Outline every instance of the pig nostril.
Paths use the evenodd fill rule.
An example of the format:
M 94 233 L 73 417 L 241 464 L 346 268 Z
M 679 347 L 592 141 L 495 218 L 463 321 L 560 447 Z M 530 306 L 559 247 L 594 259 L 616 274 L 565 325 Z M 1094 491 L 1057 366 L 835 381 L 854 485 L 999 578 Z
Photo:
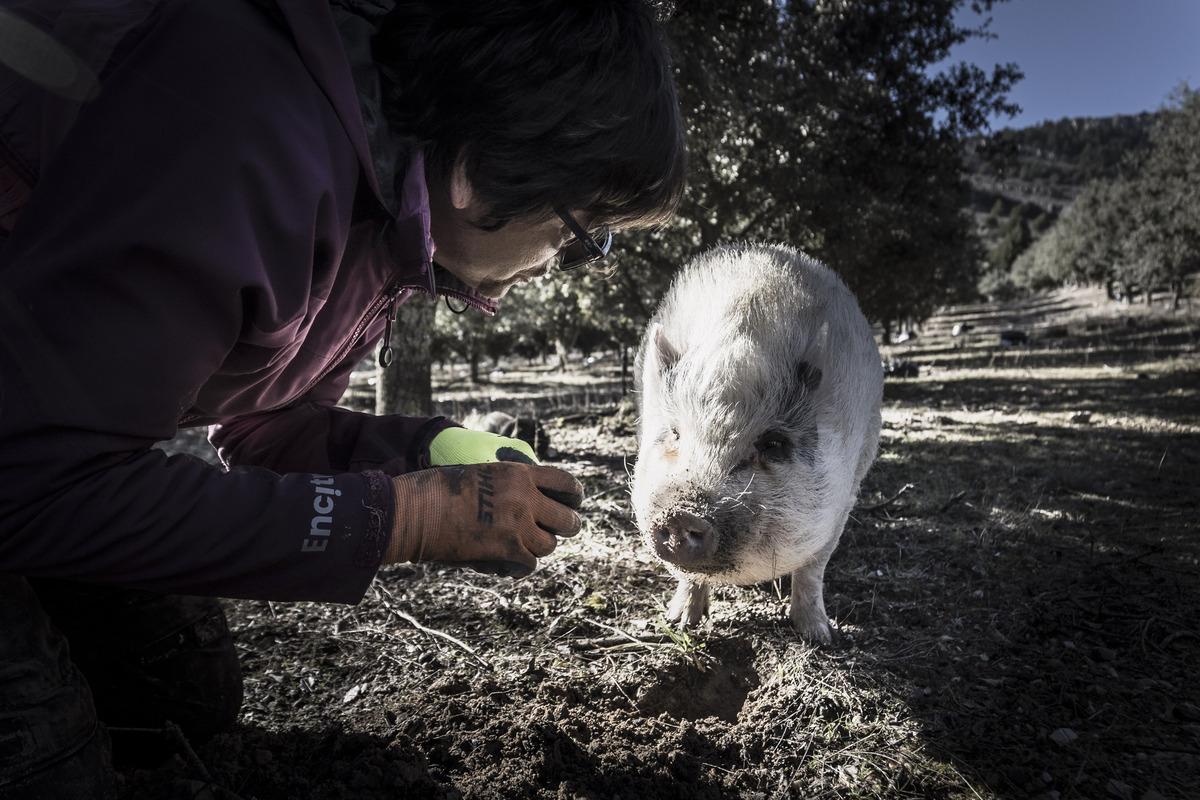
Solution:
M 677 512 L 651 529 L 651 539 L 658 555 L 669 562 L 682 566 L 693 566 L 710 558 L 717 548 L 717 541 L 716 531 L 707 520 L 687 512 Z

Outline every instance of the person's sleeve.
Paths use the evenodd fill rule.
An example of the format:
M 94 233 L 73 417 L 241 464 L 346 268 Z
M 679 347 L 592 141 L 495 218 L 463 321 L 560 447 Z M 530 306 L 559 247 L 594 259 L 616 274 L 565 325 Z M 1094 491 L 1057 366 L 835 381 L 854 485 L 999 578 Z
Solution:
M 277 412 L 243 417 L 211 427 L 209 437 L 223 463 L 230 466 L 251 464 L 265 466 L 277 471 L 320 471 L 334 473 L 378 470 L 390 475 L 401 475 L 413 470 L 430 467 L 429 442 L 441 431 L 456 423 L 442 417 L 422 418 L 399 415 L 373 415 L 318 403 L 306 402 Z
M 151 446 L 174 435 L 177 422 L 255 319 L 281 298 L 279 275 L 294 276 L 286 291 L 303 293 L 314 261 L 337 266 L 358 173 L 357 161 L 317 91 L 293 90 L 298 75 L 290 42 L 245 31 L 203 4 L 181 4 L 189 37 L 146 37 L 106 81 L 97 101 L 84 109 L 53 161 L 46 166 L 0 258 L 0 572 L 98 582 L 169 592 L 266 599 L 358 601 L 376 573 L 393 512 L 387 478 L 381 471 L 284 473 L 259 467 L 224 470 L 187 456 L 168 457 Z
M 312 471 L 335 473 L 379 470 L 391 476 L 430 467 L 429 444 L 440 431 L 458 424 L 443 417 L 424 418 L 401 415 L 373 415 L 336 406 L 348 387 L 351 373 L 362 361 L 378 339 L 378 331 L 369 327 L 362 340 L 349 354 L 300 400 L 283 409 L 238 417 L 209 427 L 209 439 L 224 464 L 230 467 L 240 465 L 264 466 L 279 472 Z

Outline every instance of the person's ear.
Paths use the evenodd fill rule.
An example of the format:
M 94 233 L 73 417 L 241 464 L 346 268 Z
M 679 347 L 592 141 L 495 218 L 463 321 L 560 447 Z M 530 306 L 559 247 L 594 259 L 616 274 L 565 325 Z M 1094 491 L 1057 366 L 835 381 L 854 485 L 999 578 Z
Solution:
M 460 158 L 456 161 L 452 171 L 450 185 L 450 197 L 453 207 L 459 210 L 466 210 L 472 206 L 475 199 L 472 185 L 467 177 L 464 161 Z

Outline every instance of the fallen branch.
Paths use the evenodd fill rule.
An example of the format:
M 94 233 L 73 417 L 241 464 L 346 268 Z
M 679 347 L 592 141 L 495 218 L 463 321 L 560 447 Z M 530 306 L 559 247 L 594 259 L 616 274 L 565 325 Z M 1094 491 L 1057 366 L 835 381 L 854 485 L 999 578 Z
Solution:
M 966 490 L 961 490 L 954 495 L 941 505 L 937 511 L 938 515 L 946 511 L 967 495 L 966 494 Z
M 895 502 L 898 498 L 911 489 L 915 488 L 914 484 L 908 483 L 903 486 L 895 495 L 875 505 L 864 507 L 859 507 L 859 510 L 866 512 L 873 512 L 882 509 Z
M 606 629 L 618 635 L 612 637 L 579 639 L 570 644 L 570 649 L 578 651 L 599 650 L 609 650 L 633 646 L 643 647 L 650 646 L 664 646 L 675 642 L 668 634 L 652 634 L 634 635 L 618 628 L 595 620 L 588 620 L 589 624 Z
M 640 636 L 630 636 L 626 635 L 600 638 L 587 638 L 573 641 L 569 644 L 570 650 L 581 651 L 609 650 L 652 645 L 667 645 L 672 641 L 668 636 L 659 634 L 649 634 Z
M 487 669 L 494 671 L 494 666 L 463 641 L 449 634 L 426 626 L 410 615 L 395 607 L 387 598 L 391 595 L 384 588 L 375 584 L 380 593 L 380 602 L 388 611 L 404 620 L 420 631 L 428 635 L 444 639 L 467 653 Z
M 481 656 L 472 648 L 464 642 L 451 635 L 441 631 L 427 627 L 410 615 L 393 607 L 388 606 L 389 611 L 408 622 L 414 627 L 425 634 L 441 638 L 449 642 L 463 650 L 475 659 L 483 666 L 490 670 L 494 670 L 493 665 Z

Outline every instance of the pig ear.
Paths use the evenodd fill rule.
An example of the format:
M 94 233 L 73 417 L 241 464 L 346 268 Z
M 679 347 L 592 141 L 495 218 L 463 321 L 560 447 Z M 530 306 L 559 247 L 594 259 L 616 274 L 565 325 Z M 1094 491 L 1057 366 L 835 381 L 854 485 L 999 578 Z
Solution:
M 653 344 L 652 346 L 660 371 L 666 371 L 675 365 L 680 359 L 680 351 L 669 341 L 661 324 L 656 323 L 651 334 Z

